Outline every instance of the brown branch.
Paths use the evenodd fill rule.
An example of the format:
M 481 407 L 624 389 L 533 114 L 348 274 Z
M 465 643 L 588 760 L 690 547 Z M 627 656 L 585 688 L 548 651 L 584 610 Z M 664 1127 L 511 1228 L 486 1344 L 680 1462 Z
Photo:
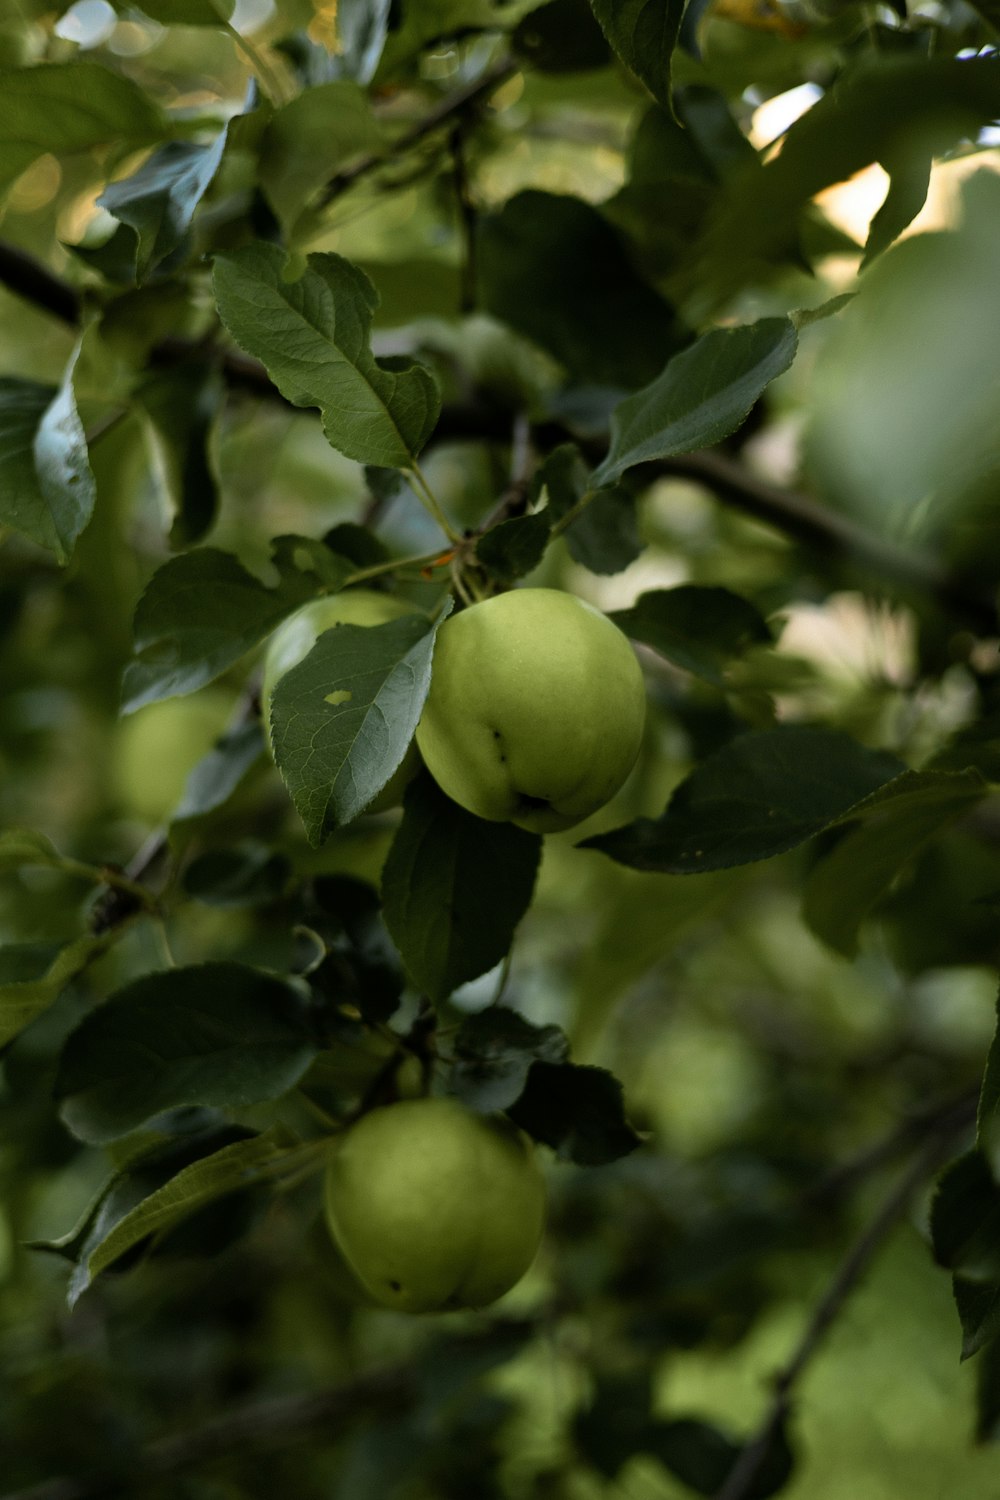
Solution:
M 79 325 L 82 309 L 82 299 L 76 288 L 50 271 L 40 260 L 11 244 L 0 241 L 0 282 L 10 291 L 72 326 Z
M 316 206 L 321 209 L 350 188 L 359 180 L 412 148 L 434 132 L 473 110 L 520 70 L 518 64 L 511 60 L 501 60 L 495 64 L 480 78 L 442 99 L 439 104 L 398 137 L 386 151 L 370 153 L 334 176 L 320 194 Z
M 713 1500 L 746 1500 L 752 1493 L 758 1476 L 791 1411 L 795 1386 L 819 1350 L 833 1323 L 907 1208 L 915 1192 L 944 1161 L 951 1150 L 954 1136 L 969 1123 L 963 1111 L 944 1116 L 939 1128 L 925 1144 L 882 1203 L 875 1216 L 848 1251 L 815 1308 L 793 1354 L 773 1379 L 774 1396 L 758 1431 L 744 1446 Z

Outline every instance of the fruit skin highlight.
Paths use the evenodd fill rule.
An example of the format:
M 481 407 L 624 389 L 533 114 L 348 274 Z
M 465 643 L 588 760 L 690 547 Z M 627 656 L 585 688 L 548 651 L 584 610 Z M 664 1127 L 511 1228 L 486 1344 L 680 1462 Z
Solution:
M 639 753 L 645 718 L 645 690 L 640 666 L 628 639 L 607 617 L 574 595 L 557 590 L 523 588 L 477 603 L 447 620 L 438 632 L 429 695 L 415 736 L 425 764 L 445 793 L 467 810 L 489 821 L 510 821 L 532 832 L 547 833 L 571 827 L 602 806 L 623 784 Z
M 545 1208 L 544 1181 L 529 1138 L 506 1119 L 476 1115 L 449 1097 L 402 1101 L 367 1113 L 335 1143 L 327 1170 L 325 1206 L 328 1225 L 337 1247 L 365 1288 L 380 1304 L 411 1313 L 446 1311 L 487 1306 L 512 1287 L 530 1267 L 541 1239 Z
M 266 652 L 261 693 L 266 739 L 271 749 L 271 704 L 274 691 L 282 677 L 307 656 L 322 632 L 341 624 L 368 626 L 380 625 L 407 615 L 422 613 L 416 606 L 388 594 L 366 589 L 357 588 L 313 600 L 285 620 L 273 634 Z M 402 762 L 379 793 L 366 807 L 365 812 L 378 812 L 400 805 L 406 787 L 420 768 L 421 758 L 415 744 L 411 744 Z

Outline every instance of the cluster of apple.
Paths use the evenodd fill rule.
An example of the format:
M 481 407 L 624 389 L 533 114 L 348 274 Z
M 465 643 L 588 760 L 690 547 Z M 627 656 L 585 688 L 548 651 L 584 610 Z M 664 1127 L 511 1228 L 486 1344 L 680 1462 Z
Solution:
M 576 597 L 558 590 L 522 588 L 476 603 L 446 620 L 437 633 L 430 688 L 414 743 L 371 809 L 395 806 L 422 761 L 445 793 L 468 811 L 486 820 L 509 821 L 539 834 L 568 828 L 598 809 L 620 788 L 637 758 L 646 713 L 642 673 L 628 640 L 606 617 Z M 402 1311 L 427 1312 L 486 1306 L 520 1281 L 536 1254 L 544 1220 L 544 1184 L 531 1141 L 504 1118 L 478 1116 L 450 1098 L 406 1099 L 369 1112 L 335 1140 L 326 1176 L 326 1216 L 334 1241 L 354 1275 L 376 1302 Z M 279 678 L 306 656 L 321 633 L 337 624 L 378 625 L 411 612 L 414 607 L 383 593 L 357 589 L 313 601 L 284 624 L 272 640 L 265 668 L 263 697 L 266 711 Z

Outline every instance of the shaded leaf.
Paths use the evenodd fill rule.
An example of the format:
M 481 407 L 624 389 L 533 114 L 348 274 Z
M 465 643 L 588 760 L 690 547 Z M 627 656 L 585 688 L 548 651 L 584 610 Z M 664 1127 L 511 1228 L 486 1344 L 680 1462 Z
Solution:
M 319 406 L 328 442 L 348 457 L 367 464 L 395 467 L 410 466 L 434 428 L 441 403 L 436 383 L 428 368 L 402 359 L 375 360 L 369 344 L 371 321 L 379 298 L 367 276 L 348 261 L 332 253 L 310 255 L 304 272 L 297 280 L 286 280 L 287 258 L 277 246 L 258 243 L 216 258 L 214 283 L 220 316 L 239 346 L 263 362 L 276 386 L 294 406 Z
M 635 1149 L 640 1143 L 639 1138 L 626 1121 L 622 1085 L 611 1073 L 601 1068 L 537 1061 L 531 1066 L 524 1091 L 508 1111 L 511 1118 L 532 1137 L 552 1147 L 560 1158 L 582 1165 L 598 1165 L 618 1159 Z
M 76 407 L 72 379 L 77 354 L 73 354 L 61 389 L 12 378 L 0 378 L 0 521 L 56 554 L 60 562 L 67 562 L 76 541 L 91 517 L 96 490 L 90 468 L 85 437 Z
M 218 481 L 209 455 L 210 439 L 222 407 L 225 386 L 218 372 L 208 362 L 161 372 L 143 382 L 137 396 L 150 419 L 164 484 L 174 517 L 170 542 L 176 547 L 186 547 L 202 539 L 215 522 L 219 499 Z
M 333 81 L 306 90 L 274 112 L 261 137 L 259 152 L 259 182 L 281 223 L 290 228 L 315 192 L 357 157 L 377 149 L 381 136 L 366 93 L 351 81 Z
M 1000 1282 L 1000 1189 L 994 1181 L 984 1158 L 978 1150 L 971 1150 L 947 1167 L 938 1183 L 931 1211 L 931 1236 L 935 1258 L 938 1263 L 969 1281 L 982 1282 Z
M 598 490 L 564 532 L 568 549 L 575 562 L 597 574 L 610 575 L 624 570 L 640 555 L 645 545 L 638 535 L 635 497 L 621 485 Z
M 612 613 L 609 617 L 630 637 L 652 647 L 673 663 L 717 687 L 726 687 L 726 670 L 730 662 L 753 646 L 769 643 L 773 639 L 772 632 L 760 612 L 746 600 L 724 588 L 692 585 L 682 585 L 675 588 L 645 592 L 630 609 Z
M 284 1094 L 296 1084 L 318 1051 L 300 994 L 278 979 L 238 963 L 220 962 L 173 969 L 139 978 L 117 992 L 70 1034 L 60 1059 L 54 1091 L 64 1120 L 77 1137 L 92 1144 L 114 1140 L 166 1111 L 186 1104 L 239 1109 Z
M 509 200 L 498 212 L 482 216 L 478 226 L 479 276 L 483 307 L 551 353 L 581 383 L 633 388 L 651 380 L 663 363 L 664 351 L 677 346 L 674 311 L 633 268 L 619 235 L 595 208 L 577 198 L 527 189 Z
M 0 982 L 0 1047 L 4 1046 L 54 1002 L 73 979 L 112 945 L 118 934 L 112 930 L 98 934 L 86 933 L 59 950 L 43 973 L 33 977 Z
M 240 1137 L 209 1153 L 201 1154 L 159 1183 L 152 1176 L 151 1164 L 144 1161 L 115 1184 L 90 1228 L 68 1289 L 69 1306 L 73 1306 L 94 1279 L 152 1236 L 160 1236 L 197 1211 L 220 1198 L 258 1182 L 274 1172 L 295 1149 L 278 1145 L 273 1134 L 249 1136 L 239 1131 Z
M 777 316 L 735 328 L 713 329 L 672 359 L 654 382 L 616 406 L 612 416 L 610 453 L 594 472 L 593 482 L 598 485 L 613 483 L 632 466 L 713 445 L 737 428 L 771 380 L 791 366 L 797 347 L 797 337 L 790 319 Z
M 228 731 L 194 767 L 188 777 L 182 797 L 173 815 L 173 821 L 202 816 L 223 805 L 235 791 L 249 771 L 263 759 L 265 748 L 263 730 L 258 720 Z
M 503 1006 L 491 1006 L 463 1021 L 453 1042 L 454 1061 L 448 1075 L 448 1090 L 471 1108 L 483 1113 L 505 1110 L 522 1094 L 531 1064 L 537 1060 L 563 1064 L 568 1058 L 569 1044 L 563 1031 L 557 1026 L 534 1026 L 515 1011 Z
M 123 707 L 126 712 L 169 696 L 189 693 L 215 678 L 269 634 L 285 616 L 321 591 L 319 578 L 312 570 L 315 558 L 304 538 L 278 553 L 280 581 L 273 589 L 264 585 L 232 555 L 207 546 L 170 560 L 156 572 L 139 600 L 134 620 L 135 658 L 126 665 L 123 681 Z M 341 582 L 351 569 L 345 562 L 339 570 Z M 332 565 L 336 555 L 327 553 Z M 301 540 L 303 556 L 297 555 Z
M 324 841 L 334 829 L 351 821 L 376 797 L 400 765 L 412 739 L 429 686 L 436 625 L 425 616 L 413 614 L 375 626 L 339 625 L 321 634 L 305 659 L 282 675 L 271 696 L 271 742 L 276 763 L 314 847 Z
M 953 1292 L 962 1329 L 962 1341 L 961 1358 L 965 1360 L 976 1354 L 1000 1335 L 1000 1283 L 970 1281 L 956 1275 L 953 1279 Z
M 742 1452 L 742 1445 L 716 1426 L 699 1418 L 688 1417 L 655 1423 L 643 1448 L 653 1454 L 687 1486 L 698 1494 L 710 1497 L 718 1493 Z M 771 1443 L 752 1482 L 744 1486 L 741 1493 L 745 1500 L 765 1500 L 785 1487 L 793 1472 L 794 1460 L 783 1423 L 773 1435 Z
M 287 856 L 258 841 L 246 840 L 229 848 L 210 849 L 198 854 L 185 869 L 182 886 L 188 894 L 207 905 L 223 907 L 246 907 L 273 902 L 284 894 L 289 884 L 292 868 Z
M 0 71 L 0 193 L 8 187 L 24 170 L 45 153 L 72 153 L 105 144 L 138 146 L 163 139 L 171 133 L 169 122 L 157 104 L 129 78 L 97 63 L 79 60 Z
M 679 36 L 687 0 L 590 0 L 593 12 L 616 54 L 627 67 L 640 78 L 660 104 L 672 111 L 671 70 L 673 54 Z
M 541 852 L 541 838 L 509 824 L 481 821 L 445 797 L 429 776 L 421 776 L 407 789 L 403 817 L 382 872 L 385 921 L 415 984 L 435 1001 L 443 1000 L 459 985 L 488 971 L 509 949 L 517 925 L 530 904 Z
M 769 858 L 792 848 L 841 819 L 862 800 L 906 769 L 893 755 L 866 749 L 840 731 L 798 726 L 784 726 L 776 729 L 742 734 L 702 762 L 675 791 L 664 814 L 657 820 L 645 819 L 585 841 L 578 847 L 598 849 L 629 867 L 679 874 L 719 869 Z
M 476 543 L 476 557 L 491 575 L 505 582 L 510 582 L 531 572 L 540 562 L 546 550 L 550 533 L 550 521 L 545 511 L 534 514 L 510 518 L 487 531 Z
M 589 70 L 607 66 L 611 59 L 610 49 L 603 33 L 596 21 L 587 0 L 550 0 L 521 21 L 512 33 L 511 44 L 513 52 L 533 68 L 542 72 L 565 73 Z
M 110 184 L 98 199 L 98 205 L 131 230 L 134 236 L 134 280 L 141 282 L 182 244 L 198 207 L 217 172 L 225 149 L 227 132 L 223 130 L 210 145 L 182 142 L 170 142 L 156 150 L 133 174 Z
M 907 771 L 851 813 L 860 817 L 860 826 L 850 828 L 811 870 L 805 887 L 803 913 L 811 929 L 834 950 L 851 957 L 857 952 L 859 925 L 890 887 L 900 872 L 942 828 L 955 820 L 988 794 L 988 786 L 976 771 L 960 773 Z

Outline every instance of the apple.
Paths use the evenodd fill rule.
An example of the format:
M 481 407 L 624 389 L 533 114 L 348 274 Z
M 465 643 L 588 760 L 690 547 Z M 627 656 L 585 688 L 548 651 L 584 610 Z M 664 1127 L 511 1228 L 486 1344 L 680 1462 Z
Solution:
M 362 1284 L 379 1304 L 415 1314 L 486 1306 L 512 1287 L 531 1266 L 542 1234 L 545 1203 L 544 1181 L 529 1138 L 503 1117 L 475 1115 L 453 1098 L 423 1098 L 403 1101 L 369 1111 L 339 1138 L 333 1148 L 326 1175 L 326 1218 L 336 1246 Z
M 312 600 L 284 621 L 271 638 L 265 659 L 261 697 L 264 708 L 265 734 L 271 746 L 271 704 L 274 691 L 281 678 L 308 655 L 320 635 L 330 628 L 342 624 L 365 626 L 380 625 L 409 614 L 421 613 L 415 605 L 384 593 L 358 588 Z M 421 765 L 420 756 L 415 744 L 411 744 L 402 762 L 379 793 L 365 809 L 369 812 L 380 811 L 399 805 L 406 787 Z
M 449 618 L 438 631 L 429 693 L 415 737 L 425 764 L 445 793 L 467 810 L 486 820 L 510 822 L 542 834 L 571 827 L 603 805 L 623 784 L 637 757 L 644 727 L 645 693 L 641 669 L 628 639 L 606 616 L 574 595 L 547 588 L 521 588 L 478 603 Z
M 116 728 L 112 752 L 112 764 L 118 793 L 130 813 L 155 826 L 168 820 L 180 801 L 189 772 L 224 732 L 233 712 L 232 695 L 210 688 L 191 696 L 177 697 L 149 704 L 120 721 Z

